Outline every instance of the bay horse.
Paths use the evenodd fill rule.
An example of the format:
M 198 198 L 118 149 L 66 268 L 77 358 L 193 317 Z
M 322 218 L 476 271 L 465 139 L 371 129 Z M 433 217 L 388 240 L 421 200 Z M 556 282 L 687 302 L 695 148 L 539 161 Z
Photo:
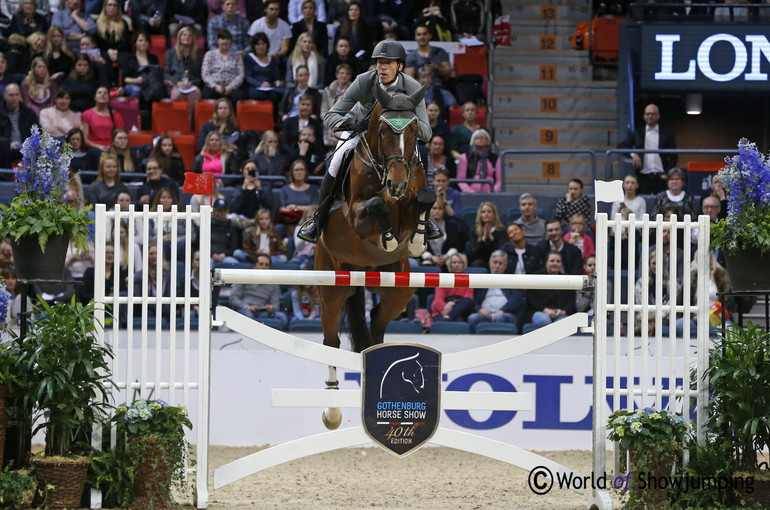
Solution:
M 424 87 L 410 96 L 399 92 L 392 96 L 375 83 L 377 101 L 370 116 L 367 132 L 358 141 L 348 173 L 340 172 L 341 204 L 330 213 L 328 223 L 316 247 L 314 266 L 316 270 L 351 270 L 405 272 L 410 271 L 409 256 L 419 257 L 427 247 L 426 226 L 428 214 L 436 198 L 435 191 L 428 187 L 425 172 L 417 152 L 418 123 L 415 111 L 425 94 Z M 324 345 L 340 348 L 338 325 L 344 308 L 353 350 L 358 353 L 373 345 L 382 343 L 387 324 L 400 315 L 414 295 L 415 288 L 396 288 L 374 287 L 366 289 L 380 297 L 379 301 L 371 311 L 369 327 L 365 319 L 364 287 L 319 286 Z M 336 367 L 329 367 L 330 371 L 327 387 L 337 388 Z

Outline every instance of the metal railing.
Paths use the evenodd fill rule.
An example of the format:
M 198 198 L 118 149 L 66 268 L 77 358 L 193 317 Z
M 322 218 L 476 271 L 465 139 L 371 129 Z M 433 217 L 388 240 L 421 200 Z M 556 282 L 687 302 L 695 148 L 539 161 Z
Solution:
M 714 3 L 646 3 L 635 3 L 630 4 L 628 10 L 628 18 L 637 22 L 671 22 L 702 23 L 706 20 L 713 19 L 716 9 L 722 9 L 730 13 L 731 20 L 719 19 L 719 23 L 728 23 L 739 22 L 744 23 L 748 20 L 761 21 L 760 14 L 766 16 L 770 13 L 767 9 L 770 5 L 747 3 L 734 4 Z M 748 16 L 739 18 L 735 14 L 735 9 L 746 9 Z M 690 9 L 689 14 L 685 9 Z

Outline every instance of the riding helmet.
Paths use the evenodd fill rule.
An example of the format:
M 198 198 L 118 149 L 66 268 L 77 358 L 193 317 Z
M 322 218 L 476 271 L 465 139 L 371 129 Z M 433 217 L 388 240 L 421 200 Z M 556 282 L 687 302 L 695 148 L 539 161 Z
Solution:
M 372 55 L 372 59 L 376 60 L 379 59 L 385 59 L 396 60 L 405 64 L 406 58 L 406 52 L 402 45 L 399 42 L 391 40 L 383 40 L 378 43 L 374 49 Z

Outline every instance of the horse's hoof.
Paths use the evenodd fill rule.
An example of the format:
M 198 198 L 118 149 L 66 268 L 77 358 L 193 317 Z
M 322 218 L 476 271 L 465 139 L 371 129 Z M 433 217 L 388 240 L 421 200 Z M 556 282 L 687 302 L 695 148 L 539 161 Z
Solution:
M 340 426 L 342 418 L 341 412 L 339 408 L 326 408 L 322 415 L 322 421 L 325 427 L 330 430 L 335 430 Z
M 427 247 L 424 241 L 424 238 L 421 234 L 419 241 L 413 238 L 408 244 L 408 252 L 410 257 L 420 257 L 426 251 Z
M 396 250 L 398 246 L 398 241 L 394 234 L 389 233 L 387 234 L 381 234 L 379 241 L 379 245 L 380 249 L 386 252 L 392 252 Z

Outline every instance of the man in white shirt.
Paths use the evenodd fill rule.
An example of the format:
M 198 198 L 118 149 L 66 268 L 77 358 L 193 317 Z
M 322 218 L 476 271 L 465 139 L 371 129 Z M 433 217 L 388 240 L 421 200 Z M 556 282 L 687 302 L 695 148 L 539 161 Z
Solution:
M 292 35 L 290 25 L 285 21 L 279 18 L 281 2 L 277 0 L 268 0 L 265 4 L 265 16 L 253 22 L 248 31 L 248 35 L 252 36 L 258 32 L 262 32 L 266 34 L 270 43 L 268 50 L 269 57 L 278 58 L 286 57 L 289 52 L 289 45 Z

